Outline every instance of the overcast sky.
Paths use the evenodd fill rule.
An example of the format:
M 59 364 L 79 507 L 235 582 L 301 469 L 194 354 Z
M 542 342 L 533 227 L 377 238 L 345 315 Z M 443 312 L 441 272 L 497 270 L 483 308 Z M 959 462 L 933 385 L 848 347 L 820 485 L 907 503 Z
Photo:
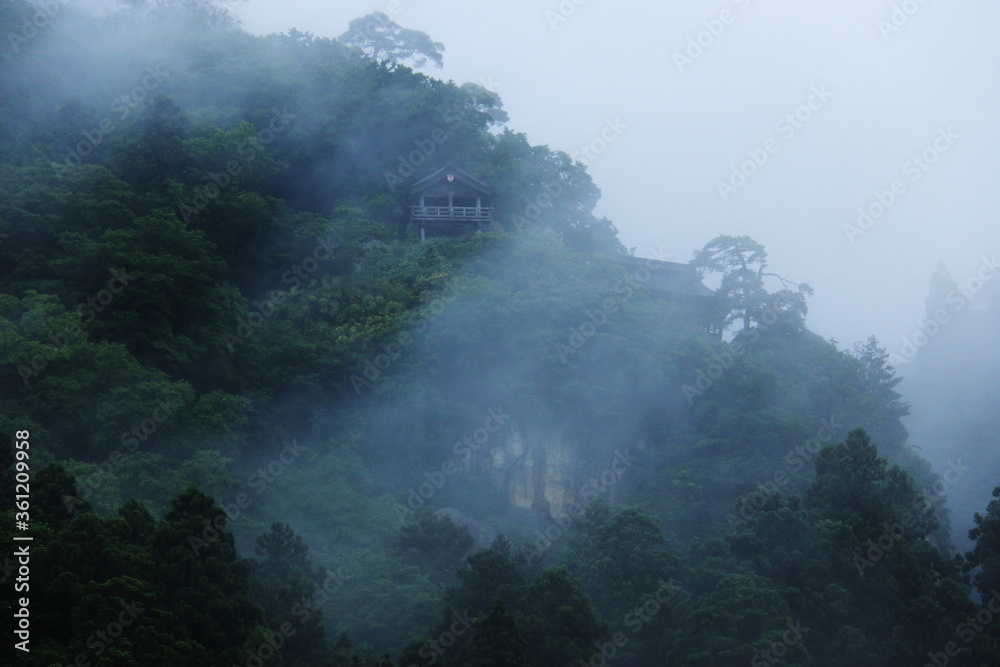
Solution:
M 339 37 L 352 19 L 382 9 L 402 26 L 423 31 L 446 45 L 444 69 L 425 68 L 432 77 L 480 83 L 502 94 L 512 130 L 526 133 L 530 141 L 574 154 L 597 139 L 609 121 L 627 126 L 588 166 L 603 195 L 598 212 L 614 220 L 624 244 L 644 257 L 660 246 L 680 262 L 718 234 L 749 235 L 767 247 L 771 270 L 814 287 L 808 326 L 819 334 L 848 345 L 875 333 L 892 353 L 920 327 L 929 278 L 938 262 L 945 261 L 959 282 L 971 278 L 1000 247 L 996 156 L 1000 155 L 1000 40 L 995 39 L 1000 11 L 995 1 L 791 0 L 639 0 L 617 3 L 583 0 L 382 1 L 248 0 L 236 10 L 251 33 L 281 32 L 294 27 L 320 36 Z M 859 207 L 879 213 L 878 192 L 887 205 L 882 216 L 858 226 Z M 746 183 L 732 179 L 733 170 L 755 155 L 761 166 L 748 162 Z M 926 152 L 927 162 L 911 160 Z

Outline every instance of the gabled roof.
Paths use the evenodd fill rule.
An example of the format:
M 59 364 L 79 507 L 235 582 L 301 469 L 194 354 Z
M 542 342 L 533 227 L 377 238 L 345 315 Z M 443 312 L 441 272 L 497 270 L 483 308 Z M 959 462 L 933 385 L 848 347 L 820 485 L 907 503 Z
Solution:
M 714 297 L 716 293 L 702 283 L 694 267 L 688 264 L 628 256 L 619 258 L 620 262 L 630 268 L 637 269 L 644 266 L 648 271 L 649 276 L 645 284 L 646 288 L 655 292 L 681 294 L 699 297 Z
M 446 166 L 415 183 L 411 188 L 411 193 L 421 192 L 439 181 L 446 179 L 448 174 L 453 174 L 456 180 L 460 181 L 468 186 L 485 194 L 489 195 L 492 191 L 491 187 L 485 183 L 477 179 L 458 167 L 453 163 L 449 162 Z

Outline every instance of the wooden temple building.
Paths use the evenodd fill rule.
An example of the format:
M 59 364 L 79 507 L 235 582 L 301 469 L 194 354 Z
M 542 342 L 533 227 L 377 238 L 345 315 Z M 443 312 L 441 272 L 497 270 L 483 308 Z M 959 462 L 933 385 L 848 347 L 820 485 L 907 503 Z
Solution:
M 435 236 L 459 236 L 491 228 L 493 224 L 492 188 L 451 163 L 415 183 L 410 189 L 410 225 L 420 230 L 420 240 Z
M 696 269 L 689 264 L 627 256 L 618 260 L 638 282 L 640 277 L 645 279 L 640 285 L 652 296 L 673 303 L 695 320 L 708 332 L 714 334 L 721 334 L 720 325 L 725 316 L 726 305 L 713 290 L 704 285 Z
M 451 163 L 447 165 L 413 184 L 410 190 L 410 227 L 419 231 L 421 241 L 431 237 L 451 237 L 465 235 L 500 227 L 494 222 L 493 193 L 492 187 Z M 703 284 L 694 268 L 688 264 L 622 256 L 619 261 L 631 274 L 649 276 L 642 286 L 653 296 L 669 301 L 679 306 L 709 330 L 714 332 L 723 315 L 723 305 L 712 290 Z

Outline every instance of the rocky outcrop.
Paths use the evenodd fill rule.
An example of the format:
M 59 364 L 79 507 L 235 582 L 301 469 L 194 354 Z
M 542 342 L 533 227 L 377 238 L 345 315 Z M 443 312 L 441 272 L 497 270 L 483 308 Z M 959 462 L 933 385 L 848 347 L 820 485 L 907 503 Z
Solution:
M 576 453 L 578 449 L 573 442 L 564 435 L 526 430 L 522 424 L 513 421 L 502 442 L 491 448 L 484 466 L 494 484 L 504 489 L 514 506 L 531 510 L 542 517 L 557 517 L 566 515 L 566 506 L 576 501 L 576 487 L 581 466 Z

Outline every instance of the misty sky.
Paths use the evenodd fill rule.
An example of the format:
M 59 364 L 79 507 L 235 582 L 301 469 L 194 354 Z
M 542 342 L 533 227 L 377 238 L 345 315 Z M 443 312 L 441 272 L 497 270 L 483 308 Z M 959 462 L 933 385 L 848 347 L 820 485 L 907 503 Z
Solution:
M 425 68 L 431 76 L 480 83 L 502 94 L 512 130 L 575 156 L 613 120 L 628 126 L 588 168 L 604 195 L 598 212 L 614 220 L 624 244 L 645 257 L 661 246 L 679 262 L 720 233 L 750 235 L 768 248 L 771 270 L 814 286 L 808 325 L 821 335 L 847 345 L 875 333 L 892 353 L 919 328 L 929 279 L 938 261 L 945 261 L 959 282 L 972 277 L 986 258 L 1000 250 L 995 180 L 1000 146 L 997 25 L 1000 7 L 987 0 L 959 2 L 868 0 L 813 1 L 711 0 L 604 2 L 588 0 L 526 0 L 511 2 L 248 0 L 236 7 L 246 29 L 253 33 L 281 32 L 293 27 L 329 38 L 343 33 L 351 19 L 382 9 L 405 27 L 421 30 L 446 45 L 444 69 Z M 851 240 L 844 229 L 896 182 L 897 196 L 881 217 Z M 725 202 L 718 188 L 750 154 L 768 158 Z M 943 151 L 932 165 L 909 162 L 914 155 L 936 156 L 935 141 Z M 679 63 L 691 39 L 706 45 Z M 903 5 L 916 13 L 893 16 L 894 7 Z M 799 113 L 794 123 L 781 119 Z

